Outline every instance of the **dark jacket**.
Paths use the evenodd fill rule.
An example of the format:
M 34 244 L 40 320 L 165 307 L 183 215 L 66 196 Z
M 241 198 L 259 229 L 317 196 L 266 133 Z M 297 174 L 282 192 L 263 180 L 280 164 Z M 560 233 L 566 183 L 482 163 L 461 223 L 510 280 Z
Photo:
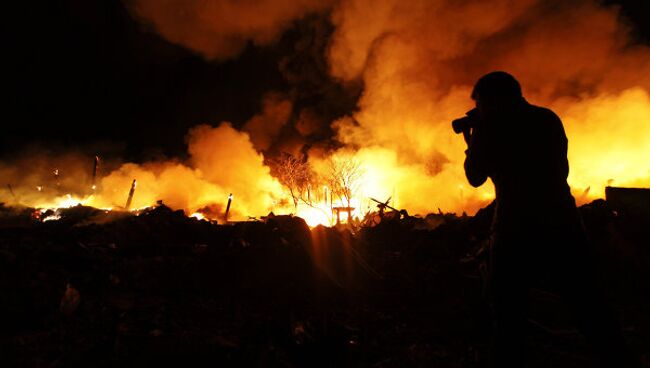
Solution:
M 473 131 L 464 165 L 467 178 L 472 186 L 479 187 L 489 178 L 493 181 L 496 193 L 496 212 L 493 226 L 497 233 L 510 232 L 516 230 L 530 230 L 540 227 L 572 225 L 579 220 L 573 198 L 566 180 L 569 172 L 567 156 L 567 140 L 562 123 L 558 116 L 548 109 L 532 105 L 523 100 L 506 113 L 484 118 Z

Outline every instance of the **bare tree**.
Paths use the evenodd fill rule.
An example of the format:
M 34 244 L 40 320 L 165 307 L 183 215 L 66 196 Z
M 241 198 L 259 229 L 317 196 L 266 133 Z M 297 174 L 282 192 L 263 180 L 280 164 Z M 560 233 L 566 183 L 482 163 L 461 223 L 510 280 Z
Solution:
M 360 164 L 358 160 L 351 156 L 347 156 L 343 157 L 333 157 L 330 162 L 330 169 L 328 179 L 332 194 L 347 202 L 347 207 L 351 207 L 351 200 L 358 190 L 363 172 Z
M 299 202 L 301 201 L 311 205 L 310 187 L 314 177 L 313 171 L 306 159 L 300 159 L 288 153 L 282 153 L 279 158 L 273 161 L 274 174 L 280 182 L 289 192 L 292 198 L 296 211 Z

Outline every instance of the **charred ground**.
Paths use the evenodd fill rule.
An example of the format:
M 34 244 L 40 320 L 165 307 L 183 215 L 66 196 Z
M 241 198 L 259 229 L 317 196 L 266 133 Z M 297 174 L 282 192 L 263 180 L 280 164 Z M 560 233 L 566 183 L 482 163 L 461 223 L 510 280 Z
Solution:
M 200 221 L 161 205 L 138 215 L 102 211 L 82 206 L 63 210 L 61 220 L 42 223 L 31 219 L 31 211 L 3 208 L 0 241 L 3 329 L 1 343 L 5 361 L 11 366 L 124 366 L 169 363 L 192 365 L 206 362 L 237 366 L 359 366 L 394 367 L 434 365 L 438 367 L 480 367 L 486 363 L 490 321 L 482 287 L 482 264 L 491 215 L 490 206 L 472 217 L 443 214 L 387 220 L 374 227 L 308 228 L 300 218 L 281 216 L 227 225 Z M 580 208 L 598 253 L 607 289 L 621 316 L 626 336 L 632 345 L 647 358 L 650 332 L 648 265 L 650 261 L 647 245 L 649 222 L 646 214 L 615 212 L 605 201 L 596 201 Z M 534 367 L 595 366 L 593 356 L 551 290 L 535 289 L 529 343 Z

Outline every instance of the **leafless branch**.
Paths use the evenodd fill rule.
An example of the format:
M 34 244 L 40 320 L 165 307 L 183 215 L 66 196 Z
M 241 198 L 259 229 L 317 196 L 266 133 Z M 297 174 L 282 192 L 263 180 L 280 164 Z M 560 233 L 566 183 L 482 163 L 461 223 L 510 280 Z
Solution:
M 353 197 L 359 189 L 360 182 L 363 172 L 360 163 L 354 158 L 350 156 L 346 157 L 337 157 L 332 158 L 330 162 L 330 168 L 328 180 L 333 195 L 334 195 L 345 201 L 349 208 Z
M 312 206 L 311 201 L 310 189 L 314 180 L 314 174 L 308 162 L 304 159 L 300 159 L 288 153 L 282 153 L 279 158 L 273 161 L 273 168 L 274 174 L 285 188 L 289 191 L 296 209 L 299 202 L 303 202 Z

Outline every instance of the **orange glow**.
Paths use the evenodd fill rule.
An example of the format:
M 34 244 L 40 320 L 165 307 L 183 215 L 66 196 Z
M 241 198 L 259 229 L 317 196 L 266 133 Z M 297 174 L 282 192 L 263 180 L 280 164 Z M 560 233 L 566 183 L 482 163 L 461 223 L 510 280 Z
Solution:
M 89 198 L 74 197 L 70 194 L 66 194 L 66 195 L 55 198 L 49 202 L 42 202 L 34 206 L 35 208 L 46 209 L 68 208 L 73 207 L 79 204 L 83 204 L 89 200 Z
M 329 208 L 303 206 L 297 211 L 296 215 L 304 219 L 308 226 L 315 227 L 319 225 L 330 226 L 332 223 L 332 219 L 330 213 Z
M 201 213 L 197 212 L 194 213 L 193 213 L 188 217 L 192 217 L 195 218 L 199 220 L 203 220 L 207 218 Z
M 321 42 L 326 45 L 324 62 L 332 79 L 342 83 L 362 83 L 363 89 L 353 110 L 334 121 L 327 121 L 309 108 L 302 109 L 291 94 L 266 90 L 259 111 L 250 111 L 250 119 L 233 123 L 216 121 L 190 129 L 186 138 L 188 145 L 187 160 L 173 159 L 141 163 L 101 163 L 108 168 L 95 179 L 88 170 L 91 158 L 68 152 L 60 158 L 33 156 L 0 165 L 0 177 L 12 185 L 0 190 L 0 202 L 43 208 L 63 208 L 80 204 L 102 208 L 124 209 L 133 178 L 138 180 L 130 208 L 140 209 L 155 205 L 158 200 L 174 209 L 182 209 L 196 217 L 223 221 L 230 192 L 234 194 L 228 216 L 231 221 L 246 221 L 251 216 L 292 213 L 305 219 L 310 226 L 335 224 L 334 207 L 353 207 L 352 217 L 360 219 L 378 208 L 372 197 L 415 215 L 439 211 L 473 214 L 494 199 L 494 190 L 489 183 L 477 189 L 468 185 L 463 168 L 465 141 L 451 131 L 450 122 L 474 106 L 469 94 L 476 79 L 490 70 L 506 70 L 519 79 L 528 102 L 553 109 L 563 121 L 569 141 L 570 172 L 568 181 L 579 204 L 603 197 L 605 185 L 650 187 L 650 47 L 635 43 L 617 8 L 604 6 L 599 1 L 557 2 L 551 10 L 534 0 L 460 1 L 402 0 L 291 1 L 223 2 L 238 21 L 223 22 L 224 13 L 220 2 L 133 0 L 130 10 L 151 24 L 161 36 L 213 61 L 233 58 L 249 44 L 270 46 L 296 20 L 318 11 L 332 23 L 332 34 Z M 273 175 L 271 159 L 281 151 L 293 154 L 300 164 L 307 163 L 313 174 L 297 193 Z M 347 198 L 335 189 L 328 177 L 332 160 L 357 161 L 360 169 Z M 332 132 L 333 138 L 313 142 L 323 131 Z M 341 220 L 345 221 L 348 213 L 340 212 Z

